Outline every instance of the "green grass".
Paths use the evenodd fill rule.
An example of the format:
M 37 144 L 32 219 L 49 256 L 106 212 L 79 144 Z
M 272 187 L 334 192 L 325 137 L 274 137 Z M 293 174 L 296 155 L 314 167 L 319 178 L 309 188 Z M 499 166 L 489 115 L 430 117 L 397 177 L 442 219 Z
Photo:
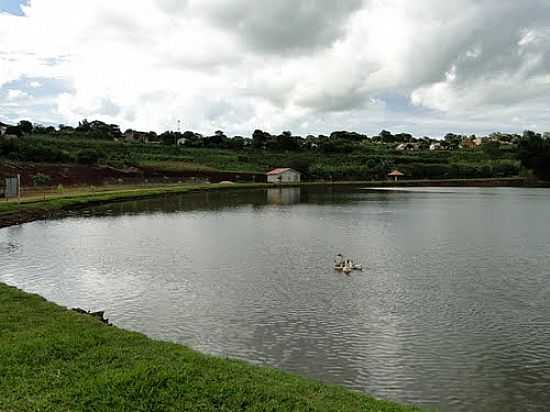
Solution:
M 39 298 L 0 283 L 0 411 L 78 411 L 82 410 L 167 411 L 173 410 L 206 411 L 412 411 L 417 409 L 376 400 L 361 394 L 266 368 L 255 367 L 242 362 L 222 359 L 201 354 L 179 345 L 154 341 L 142 335 L 103 325 L 96 319 L 73 312 Z

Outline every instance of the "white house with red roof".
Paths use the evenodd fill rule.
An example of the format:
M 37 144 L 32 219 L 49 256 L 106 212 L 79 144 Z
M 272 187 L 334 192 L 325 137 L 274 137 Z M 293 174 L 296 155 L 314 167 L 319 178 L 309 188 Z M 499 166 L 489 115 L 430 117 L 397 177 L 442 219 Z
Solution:
M 277 168 L 267 173 L 267 182 L 270 183 L 280 184 L 287 183 L 299 183 L 301 180 L 301 173 L 293 169 L 289 168 Z

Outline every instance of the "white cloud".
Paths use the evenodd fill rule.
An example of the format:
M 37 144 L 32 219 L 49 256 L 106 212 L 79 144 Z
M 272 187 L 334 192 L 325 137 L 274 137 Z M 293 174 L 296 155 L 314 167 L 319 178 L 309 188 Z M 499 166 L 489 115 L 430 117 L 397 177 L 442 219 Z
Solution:
M 383 128 L 404 128 L 418 134 L 438 134 L 456 127 L 478 132 L 493 128 L 517 128 L 520 122 L 550 129 L 548 112 L 550 77 L 550 5 L 547 0 L 504 1 L 492 0 L 459 0 L 451 3 L 434 0 L 355 0 L 347 2 L 324 1 L 212 0 L 114 0 L 33 0 L 24 9 L 24 16 L 0 15 L 0 88 L 22 78 L 63 80 L 68 88 L 49 97 L 48 117 L 54 111 L 56 120 L 73 123 L 83 118 L 99 118 L 128 127 L 158 130 L 174 128 L 179 118 L 186 127 L 207 133 L 220 127 L 231 133 L 248 134 L 256 127 L 275 130 L 292 129 L 299 133 L 351 129 L 373 133 Z M 34 105 L 28 114 L 43 120 L 43 105 Z M 32 81 L 28 87 L 45 90 L 44 82 Z M 401 96 L 398 106 L 389 96 Z
M 6 97 L 8 101 L 14 101 L 19 100 L 25 98 L 29 96 L 28 94 L 20 90 L 16 89 L 11 89 L 7 91 L 7 93 Z

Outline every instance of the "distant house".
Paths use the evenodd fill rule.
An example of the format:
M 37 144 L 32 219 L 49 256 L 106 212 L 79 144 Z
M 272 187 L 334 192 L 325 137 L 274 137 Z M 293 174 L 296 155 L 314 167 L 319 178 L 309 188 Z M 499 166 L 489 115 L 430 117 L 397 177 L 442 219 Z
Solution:
M 399 144 L 396 148 L 396 150 L 401 151 L 414 151 L 418 149 L 418 147 L 416 144 L 412 143 L 401 143 L 403 144 Z
M 144 144 L 149 143 L 149 137 L 150 137 L 149 133 L 142 132 L 136 131 L 129 129 L 131 130 L 126 130 L 124 134 L 123 135 L 125 141 L 129 143 L 140 143 Z
M 277 168 L 267 173 L 267 179 L 268 183 L 274 183 L 278 184 L 287 183 L 299 183 L 301 180 L 301 173 L 293 169 L 289 168 Z
M 7 130 L 9 126 L 10 125 L 5 124 L 1 122 L 0 123 L 0 136 L 1 136 L 5 135 Z
M 440 143 L 433 143 L 432 145 L 431 143 L 429 150 L 432 151 L 436 151 L 445 150 L 445 147 Z
M 463 140 L 463 147 L 466 149 L 474 149 L 480 146 L 482 142 L 481 143 L 481 139 L 477 138 L 468 138 Z
M 185 138 L 179 138 L 177 141 L 177 146 L 183 146 L 187 143 L 187 139 Z

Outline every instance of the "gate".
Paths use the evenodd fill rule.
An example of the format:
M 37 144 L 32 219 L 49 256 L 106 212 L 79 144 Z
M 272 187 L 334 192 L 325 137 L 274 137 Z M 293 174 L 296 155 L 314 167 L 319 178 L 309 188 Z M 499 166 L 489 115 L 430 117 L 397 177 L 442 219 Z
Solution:
M 20 175 L 16 175 L 18 176 L 7 177 L 5 180 L 5 198 L 9 199 L 10 198 L 20 197 L 21 194 Z

